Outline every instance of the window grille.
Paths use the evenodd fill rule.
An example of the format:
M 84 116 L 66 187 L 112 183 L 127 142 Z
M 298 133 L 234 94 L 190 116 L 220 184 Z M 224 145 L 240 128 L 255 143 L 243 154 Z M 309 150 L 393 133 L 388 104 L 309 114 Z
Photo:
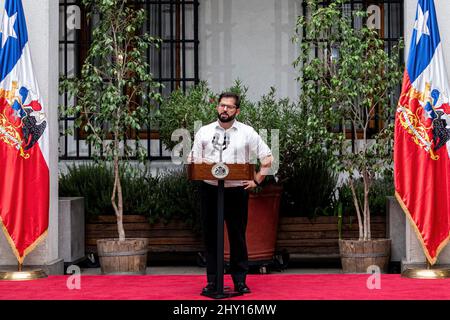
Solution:
M 198 13 L 199 0 L 135 0 L 130 2 L 145 9 L 147 16 L 144 31 L 163 40 L 159 50 L 151 46 L 146 53 L 154 79 L 164 85 L 159 91 L 163 96 L 167 96 L 174 90 L 180 88 L 184 90 L 190 86 L 199 82 L 199 64 Z M 85 13 L 80 0 L 60 0 L 59 5 L 60 24 L 59 29 L 59 65 L 61 76 L 78 76 L 89 46 L 91 31 L 86 23 Z M 59 123 L 61 133 L 71 128 L 73 135 L 60 135 L 59 145 L 60 149 L 59 155 L 61 160 L 76 160 L 91 159 L 91 149 L 79 130 L 74 128 L 75 118 L 67 117 L 61 117 Z M 147 154 L 149 160 L 163 160 L 170 159 L 170 153 L 164 149 L 159 139 L 157 128 L 147 128 L 140 133 L 141 142 L 147 143 Z M 59 105 L 66 106 L 74 102 L 69 100 L 68 94 L 64 93 L 60 95 Z
M 379 30 L 381 37 L 385 43 L 385 48 L 388 53 L 391 53 L 394 46 L 398 45 L 399 41 L 403 36 L 403 21 L 404 17 L 403 6 L 403 0 L 350 0 L 343 6 L 344 13 L 349 15 L 356 10 L 367 10 L 369 15 L 373 17 L 370 21 L 371 25 Z M 383 124 L 379 117 L 375 116 L 373 121 L 371 122 L 368 134 L 370 136 L 378 132 Z M 392 103 L 396 106 L 401 88 L 398 88 L 396 94 L 392 96 Z M 316 45 L 313 53 L 312 51 L 313 56 L 319 57 L 327 53 L 321 52 Z M 362 25 L 363 21 L 352 17 L 354 27 L 357 28 Z M 302 2 L 303 13 L 306 17 L 309 15 L 306 1 Z M 347 131 L 349 139 L 355 140 L 353 129 Z M 400 55 L 399 65 L 403 63 L 403 55 Z M 317 3 L 324 6 L 329 1 L 324 1 Z M 336 130 L 342 131 L 342 128 L 336 128 Z M 375 110 L 376 115 L 379 113 L 379 110 Z

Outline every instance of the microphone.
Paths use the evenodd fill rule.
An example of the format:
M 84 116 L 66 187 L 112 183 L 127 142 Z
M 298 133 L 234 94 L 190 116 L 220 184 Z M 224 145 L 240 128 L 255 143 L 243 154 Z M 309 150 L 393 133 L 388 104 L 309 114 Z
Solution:
M 226 133 L 224 133 L 223 150 L 227 149 L 228 146 L 230 142 L 229 138 Z
M 213 146 L 215 146 L 217 143 L 219 139 L 219 135 L 220 134 L 216 133 L 213 138 L 212 141 Z

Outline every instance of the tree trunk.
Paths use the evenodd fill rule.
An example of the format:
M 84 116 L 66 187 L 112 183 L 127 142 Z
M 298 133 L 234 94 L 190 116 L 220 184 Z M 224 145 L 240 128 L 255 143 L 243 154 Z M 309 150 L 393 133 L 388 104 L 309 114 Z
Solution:
M 361 216 L 360 207 L 358 201 L 357 195 L 355 190 L 353 180 L 350 175 L 349 180 L 349 182 L 352 193 L 353 200 L 357 215 L 358 220 L 359 232 L 359 240 L 362 240 L 364 235 L 363 232 L 364 230 L 362 221 Z
M 364 233 L 364 240 L 371 240 L 370 215 L 369 198 L 370 184 L 369 177 L 367 171 L 365 171 L 363 175 L 364 187 L 364 216 L 365 220 Z
M 123 225 L 123 197 L 121 183 L 120 178 L 120 174 L 118 164 L 118 160 L 117 162 L 117 166 L 116 171 L 118 187 L 117 186 L 118 202 L 119 213 L 120 219 L 118 219 L 118 224 L 119 240 L 124 242 L 125 238 L 125 233 Z
M 114 184 L 113 193 L 111 199 L 112 205 L 115 211 L 117 222 L 119 238 L 119 241 L 125 241 L 125 233 L 123 225 L 123 198 L 121 184 L 120 180 L 119 161 L 119 155 L 115 153 L 114 158 Z M 117 146 L 118 146 L 117 138 L 114 143 Z M 117 204 L 116 201 L 116 193 L 117 195 Z M 115 150 L 119 150 L 116 146 Z

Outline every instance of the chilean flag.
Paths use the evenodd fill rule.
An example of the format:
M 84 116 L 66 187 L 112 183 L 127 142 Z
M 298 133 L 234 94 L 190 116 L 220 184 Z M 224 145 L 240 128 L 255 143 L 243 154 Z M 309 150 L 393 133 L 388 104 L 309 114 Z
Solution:
M 396 113 L 395 128 L 394 157 L 394 172 L 396 196 L 416 232 L 427 259 L 431 265 L 436 263 L 438 255 L 448 242 L 450 237 L 450 122 L 449 91 L 443 59 L 443 50 L 441 42 L 435 8 L 433 0 L 419 0 L 407 65 L 405 70 L 401 95 Z
M 49 138 L 47 117 L 33 72 L 25 17 L 21 0 L 6 0 L 0 27 L 0 222 L 3 230 L 19 263 L 22 264 L 26 255 L 32 251 L 47 233 L 49 212 Z

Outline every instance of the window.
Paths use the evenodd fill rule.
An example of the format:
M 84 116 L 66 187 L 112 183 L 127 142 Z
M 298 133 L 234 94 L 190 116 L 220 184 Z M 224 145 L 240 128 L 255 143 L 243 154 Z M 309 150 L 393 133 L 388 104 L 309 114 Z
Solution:
M 156 80 L 165 86 L 159 90 L 163 96 L 167 96 L 174 90 L 180 87 L 184 90 L 188 87 L 199 82 L 198 31 L 198 10 L 199 0 L 133 0 L 133 4 L 144 8 L 147 14 L 147 18 L 144 31 L 163 40 L 161 49 L 149 48 L 147 54 L 150 65 L 150 71 Z M 87 27 L 85 16 L 80 0 L 60 0 L 60 16 L 59 45 L 60 75 L 75 76 L 79 74 L 89 46 L 91 30 Z M 60 135 L 60 160 L 91 159 L 91 149 L 84 139 L 80 131 L 73 128 L 75 118 L 61 118 L 59 123 L 61 133 L 68 129 L 73 129 L 73 135 Z M 148 159 L 170 159 L 170 153 L 165 151 L 159 139 L 157 128 L 148 128 L 140 133 L 141 140 L 147 142 L 147 149 Z M 74 103 L 65 93 L 60 96 L 59 104 L 65 106 Z
M 355 10 L 366 10 L 368 13 L 368 19 L 364 23 L 370 24 L 370 26 L 378 30 L 385 43 L 385 50 L 390 53 L 393 47 L 397 45 L 401 37 L 403 37 L 403 0 L 349 0 L 344 6 L 344 12 L 350 14 Z M 379 131 L 383 124 L 377 115 L 381 110 L 375 110 L 375 119 L 371 121 L 368 134 L 373 135 Z M 326 53 L 321 51 L 315 46 L 315 52 L 312 53 L 313 56 L 326 58 Z M 347 138 L 355 140 L 353 128 L 347 131 Z M 363 21 L 353 18 L 353 23 L 356 29 L 364 22 Z M 392 103 L 396 105 L 400 92 L 399 87 L 397 94 L 392 96 Z M 303 1 L 303 14 L 308 16 L 306 1 Z M 318 5 L 324 5 L 328 1 L 323 1 Z M 362 131 L 357 131 L 358 136 Z M 342 131 L 342 127 L 337 130 Z M 326 45 L 326 42 L 320 45 Z M 399 61 L 401 64 L 403 61 Z

